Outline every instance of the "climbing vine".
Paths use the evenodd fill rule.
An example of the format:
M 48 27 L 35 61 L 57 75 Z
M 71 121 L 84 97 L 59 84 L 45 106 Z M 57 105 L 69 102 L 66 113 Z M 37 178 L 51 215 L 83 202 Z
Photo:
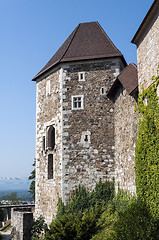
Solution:
M 136 175 L 136 183 L 137 195 L 149 206 L 154 217 L 159 217 L 159 98 L 157 95 L 157 90 L 159 87 L 159 80 L 157 77 L 153 77 L 154 83 L 148 88 L 146 90 L 142 89 L 142 93 L 139 96 L 138 101 L 138 105 L 137 109 L 139 114 L 139 125 L 138 136 L 136 144 L 136 151 L 135 149 L 136 159 L 135 167 Z

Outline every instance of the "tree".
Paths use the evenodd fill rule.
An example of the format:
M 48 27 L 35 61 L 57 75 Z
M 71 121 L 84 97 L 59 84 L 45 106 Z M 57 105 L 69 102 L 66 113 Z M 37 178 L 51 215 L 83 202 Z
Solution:
M 21 198 L 17 196 L 17 192 L 14 192 L 10 194 L 5 196 L 4 198 L 5 200 L 9 200 L 11 203 L 12 204 L 18 204 L 21 199 Z
M 31 193 L 33 201 L 34 199 L 35 201 L 35 170 L 36 169 L 34 168 L 32 172 L 31 173 L 31 174 L 28 179 L 28 180 L 32 180 L 30 184 L 29 190 L 30 188 L 29 192 Z M 36 162 L 34 159 L 34 163 L 31 165 L 35 167 L 36 164 Z

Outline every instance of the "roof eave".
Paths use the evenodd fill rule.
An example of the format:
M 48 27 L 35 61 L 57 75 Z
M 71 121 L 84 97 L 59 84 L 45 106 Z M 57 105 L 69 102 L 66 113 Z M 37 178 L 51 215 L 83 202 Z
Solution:
M 41 73 L 36 75 L 32 80 L 32 81 L 36 81 L 40 78 L 45 74 L 46 74 L 51 70 L 52 70 L 62 63 L 63 64 L 67 64 L 68 62 L 70 63 L 80 61 L 89 61 L 102 59 L 115 58 L 119 57 L 121 58 L 124 65 L 127 66 L 126 60 L 125 59 L 123 55 L 121 54 L 110 54 L 112 55 L 104 56 L 106 55 L 94 56 L 90 57 L 80 58 L 76 59 L 78 58 L 65 59 L 65 61 L 61 60 L 60 62 L 56 62 L 55 64 L 51 66 L 47 69 L 46 69 L 42 72 Z
M 145 17 L 139 27 L 132 40 L 131 43 L 133 43 L 137 45 L 140 39 L 143 34 L 141 33 L 145 32 L 145 30 L 149 24 L 153 17 L 155 12 L 156 12 L 159 5 L 159 1 L 157 0 L 155 0 L 151 6 Z

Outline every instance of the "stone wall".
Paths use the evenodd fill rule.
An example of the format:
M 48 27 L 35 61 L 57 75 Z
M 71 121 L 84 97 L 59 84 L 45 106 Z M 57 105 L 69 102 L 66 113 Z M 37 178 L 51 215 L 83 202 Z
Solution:
M 62 83 L 60 69 L 41 81 L 37 82 L 36 110 L 36 191 L 35 214 L 35 218 L 41 217 L 40 214 L 44 216 L 47 223 L 50 223 L 55 213 L 57 208 L 58 196 L 61 196 L 61 191 L 62 153 Z M 43 140 L 45 136 L 45 145 L 46 143 L 47 127 L 51 126 L 52 124 L 55 128 L 55 134 L 56 138 L 55 143 L 55 148 L 52 150 L 47 149 L 43 149 Z M 53 179 L 48 179 L 48 154 L 53 154 L 53 164 L 54 174 Z
M 11 226 L 13 227 L 12 232 L 12 239 L 15 240 L 30 240 L 31 238 L 31 230 L 33 223 L 33 213 L 31 212 L 31 208 L 12 208 L 11 213 Z
M 123 67 L 120 58 L 99 61 L 71 64 L 62 66 L 61 69 L 54 72 L 37 83 L 36 141 L 36 190 L 35 219 L 42 215 L 45 217 L 45 221 L 49 224 L 56 213 L 57 208 L 58 198 L 60 196 L 66 204 L 72 191 L 80 184 L 85 185 L 88 189 L 92 189 L 100 178 L 103 180 L 110 179 L 114 177 L 114 111 L 114 104 L 106 97 L 106 93 L 110 88 Z M 43 143 L 44 136 L 46 143 L 47 133 L 47 127 L 51 125 L 55 126 L 55 147 L 52 151 L 49 149 L 43 149 L 44 141 Z M 84 102 L 83 109 L 76 110 L 72 109 L 72 96 L 79 96 L 83 96 Z M 48 179 L 48 154 L 53 154 L 53 179 Z M 85 79 L 79 80 L 79 73 L 84 73 Z M 83 140 L 87 134 L 88 141 Z
M 146 88 L 152 84 L 152 82 L 151 78 L 153 75 L 157 75 L 157 70 L 159 63 L 159 35 L 158 37 L 159 29 L 159 9 L 156 15 L 155 15 L 153 20 L 147 29 L 143 37 L 140 41 L 137 46 L 137 54 L 138 72 L 139 86 L 140 90 L 142 85 L 145 89 Z
M 129 191 L 130 193 L 134 193 L 136 192 L 135 185 L 135 144 L 137 136 L 137 128 L 138 130 L 137 124 L 138 120 L 137 116 L 137 112 L 135 112 L 135 106 L 136 102 L 134 97 L 137 97 L 128 95 L 127 91 L 121 86 L 118 88 L 118 92 L 116 96 L 115 104 L 114 109 L 114 116 L 115 138 L 115 175 L 116 191 L 118 187 L 118 184 L 122 190 Z
M 63 162 L 64 166 L 63 171 L 63 201 L 67 202 L 73 190 L 78 187 L 79 184 L 84 185 L 90 190 L 94 187 L 97 181 L 101 178 L 102 180 L 111 179 L 115 176 L 114 171 L 114 107 L 112 102 L 106 97 L 106 93 L 110 88 L 121 69 L 120 60 L 105 60 L 105 61 L 81 64 L 71 65 L 65 68 L 66 77 L 64 82 L 63 107 Z M 72 110 L 71 102 L 72 96 L 79 96 L 83 96 L 84 101 L 84 105 L 83 109 L 77 110 Z M 85 80 L 80 82 L 77 75 L 81 72 L 85 74 Z M 83 142 L 84 134 L 89 135 L 89 142 Z M 104 94 L 102 94 L 101 88 L 104 88 Z

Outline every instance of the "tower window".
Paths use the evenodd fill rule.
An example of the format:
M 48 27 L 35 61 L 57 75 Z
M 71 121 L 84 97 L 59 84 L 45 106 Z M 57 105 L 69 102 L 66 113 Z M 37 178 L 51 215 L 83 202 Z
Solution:
M 85 72 L 80 72 L 79 71 L 78 76 L 79 81 L 85 81 Z
M 85 135 L 84 141 L 87 142 L 88 142 L 88 135 Z
M 48 179 L 53 179 L 53 154 L 49 154 L 48 157 Z
M 49 126 L 51 127 L 48 127 L 47 134 L 47 147 L 49 150 L 53 150 L 55 146 L 55 128 L 53 126 Z
M 80 95 L 76 96 L 72 96 L 72 109 L 74 110 L 83 109 L 83 95 Z
M 50 93 L 50 80 L 46 82 L 46 95 L 47 97 Z
M 42 148 L 44 152 L 45 149 L 45 136 L 43 136 Z
M 106 92 L 104 87 L 103 86 L 100 90 L 101 95 L 105 95 Z

